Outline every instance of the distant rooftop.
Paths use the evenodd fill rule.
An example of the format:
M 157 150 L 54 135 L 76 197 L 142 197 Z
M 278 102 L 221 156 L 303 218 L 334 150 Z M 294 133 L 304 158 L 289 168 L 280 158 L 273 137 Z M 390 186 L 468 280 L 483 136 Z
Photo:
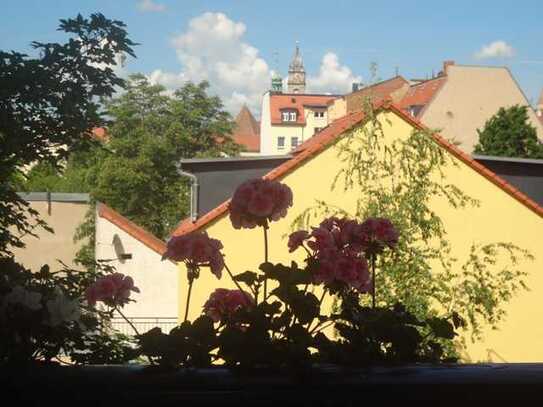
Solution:
M 56 202 L 66 202 L 83 203 L 87 203 L 90 201 L 90 197 L 88 193 L 66 193 L 44 192 L 18 192 L 19 197 L 29 202 L 33 201 Z

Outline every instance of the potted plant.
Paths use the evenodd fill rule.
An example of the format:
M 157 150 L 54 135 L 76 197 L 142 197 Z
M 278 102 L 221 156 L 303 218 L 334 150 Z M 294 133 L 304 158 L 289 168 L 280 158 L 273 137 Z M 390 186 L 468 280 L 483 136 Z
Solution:
M 118 360 L 122 362 L 139 355 L 141 364 L 36 369 L 27 363 L 36 360 L 51 361 L 61 350 L 83 365 L 98 359 L 80 357 L 79 353 L 96 355 L 97 341 L 88 335 L 116 311 L 122 316 L 122 308 L 130 299 L 131 292 L 138 290 L 131 278 L 107 269 L 85 276 L 70 274 L 55 278 L 45 267 L 36 275 L 14 268 L 0 287 L 3 336 L 0 357 L 11 369 L 3 369 L 2 377 L 8 389 L 22 401 L 36 401 L 35 393 L 47 401 L 67 400 L 95 404 L 103 401 L 163 405 L 185 401 L 200 405 L 236 403 L 241 398 L 253 402 L 342 405 L 357 400 L 388 402 L 423 401 L 444 404 L 505 398 L 522 389 L 524 396 L 535 397 L 536 384 L 543 380 L 543 368 L 532 369 L 530 380 L 522 379 L 523 367 L 503 374 L 482 366 L 462 367 L 452 364 L 456 359 L 446 352 L 444 344 L 454 338 L 464 320 L 457 314 L 419 318 L 399 303 L 390 308 L 377 305 L 375 278 L 379 256 L 386 250 L 394 250 L 400 236 L 393 224 L 385 218 L 370 218 L 360 222 L 352 219 L 329 217 L 311 230 L 296 231 L 289 236 L 288 251 L 302 250 L 307 254 L 304 264 L 275 264 L 267 258 L 267 230 L 274 222 L 284 217 L 292 203 L 292 193 L 287 185 L 263 179 L 247 181 L 237 189 L 230 204 L 230 217 L 234 228 L 264 228 L 265 260 L 257 270 L 234 274 L 225 262 L 222 243 L 201 231 L 171 238 L 163 258 L 186 264 L 189 285 L 183 322 L 167 334 L 156 328 L 144 333 L 135 332 L 136 347 L 126 346 Z M 218 278 L 228 275 L 238 289 L 215 289 L 204 306 L 202 315 L 193 321 L 188 320 L 192 288 L 202 272 L 211 272 Z M 334 296 L 336 305 L 330 309 L 323 307 L 324 296 Z M 28 368 L 14 376 L 13 366 Z M 98 302 L 108 305 L 108 312 L 97 308 Z M 28 387 L 40 391 L 27 394 Z M 489 392 L 489 385 L 501 385 Z

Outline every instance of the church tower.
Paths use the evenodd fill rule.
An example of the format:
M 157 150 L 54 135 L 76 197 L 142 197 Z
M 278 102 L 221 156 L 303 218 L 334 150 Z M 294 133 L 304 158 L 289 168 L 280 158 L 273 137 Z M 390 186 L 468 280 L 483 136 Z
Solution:
M 303 61 L 301 56 L 298 43 L 297 42 L 294 56 L 289 66 L 288 77 L 287 86 L 288 84 L 288 93 L 298 93 L 302 94 L 305 93 L 305 88 L 306 84 L 305 77 L 305 70 L 303 65 Z

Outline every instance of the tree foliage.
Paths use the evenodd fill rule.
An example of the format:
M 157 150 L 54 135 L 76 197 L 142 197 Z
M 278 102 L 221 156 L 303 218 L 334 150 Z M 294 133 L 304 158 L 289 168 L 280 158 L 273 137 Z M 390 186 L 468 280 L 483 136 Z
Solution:
M 536 129 L 529 123 L 528 112 L 528 107 L 516 105 L 509 108 L 500 108 L 498 112 L 486 122 L 483 130 L 477 130 L 479 137 L 479 141 L 474 150 L 476 154 L 495 156 L 526 158 L 543 158 L 543 143 L 538 140 Z
M 115 89 L 124 85 L 124 81 L 116 76 L 111 67 L 116 64 L 115 55 L 126 54 L 134 56 L 132 48 L 135 44 L 128 37 L 122 22 L 108 19 L 96 12 L 87 19 L 79 15 L 74 19 L 61 20 L 59 30 L 71 35 L 64 44 L 32 42 L 36 56 L 29 56 L 21 53 L 0 51 L 0 153 L 0 254 L 9 253 L 9 246 L 23 246 L 21 236 L 32 232 L 34 227 L 43 225 L 34 211 L 29 210 L 28 205 L 17 196 L 13 180 L 21 173 L 23 168 L 37 161 L 48 162 L 54 166 L 74 147 L 90 143 L 88 135 L 91 129 L 102 124 L 98 100 L 112 95 Z
M 93 200 L 103 202 L 159 237 L 165 238 L 188 210 L 189 193 L 187 180 L 178 174 L 179 162 L 182 158 L 238 154 L 239 148 L 230 138 L 233 125 L 230 115 L 222 109 L 221 99 L 207 95 L 208 85 L 205 81 L 199 84 L 188 83 L 169 95 L 163 86 L 151 84 L 146 77 L 136 73 L 127 79 L 125 92 L 105 102 L 105 109 L 109 119 L 108 140 L 104 145 L 85 150 L 74 150 L 66 162 L 64 170 L 59 170 L 47 163 L 41 163 L 30 171 L 26 186 L 28 190 L 50 190 L 58 192 L 89 192 Z M 88 216 L 86 223 L 79 231 L 78 237 L 92 237 L 92 216 Z
M 346 193 L 357 193 L 356 213 L 347 213 L 341 208 L 331 206 L 325 202 L 317 202 L 298 216 L 293 227 L 308 226 L 323 213 L 340 215 L 362 219 L 373 216 L 390 218 L 400 233 L 399 244 L 395 251 L 380 257 L 378 267 L 382 272 L 377 275 L 378 301 L 381 306 L 390 306 L 399 301 L 421 318 L 435 315 L 456 313 L 466 320 L 466 328 L 473 340 L 481 339 L 483 326 L 496 327 L 505 315 L 504 306 L 518 290 L 526 289 L 523 280 L 526 273 L 518 269 L 519 260 L 532 258 L 529 253 L 509 243 L 497 242 L 473 243 L 468 258 L 463 261 L 454 257 L 443 221 L 432 205 L 436 199 L 441 199 L 457 210 L 478 205 L 478 201 L 468 196 L 459 188 L 447 180 L 444 168 L 458 164 L 424 131 L 415 131 L 406 139 L 385 140 L 382 120 L 371 108 L 367 108 L 368 124 L 346 134 L 346 143 L 338 143 L 338 158 L 343 164 L 331 188 Z

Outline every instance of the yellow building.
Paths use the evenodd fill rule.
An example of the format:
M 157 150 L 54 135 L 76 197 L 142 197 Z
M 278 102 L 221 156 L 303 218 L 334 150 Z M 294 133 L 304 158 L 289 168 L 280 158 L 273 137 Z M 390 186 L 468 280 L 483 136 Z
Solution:
M 534 202 L 444 139 L 435 134 L 434 140 L 456 165 L 447 165 L 444 170 L 447 182 L 458 186 L 467 195 L 480 201 L 480 206 L 453 210 L 444 198 L 436 199 L 431 208 L 442 218 L 448 238 L 452 245 L 452 256 L 466 260 L 472 243 L 510 242 L 535 254 L 535 261 L 520 264 L 518 268 L 527 273 L 526 282 L 531 291 L 522 292 L 506 305 L 507 316 L 498 330 L 485 332 L 483 341 L 475 344 L 468 343 L 467 360 L 478 361 L 491 359 L 497 355 L 508 362 L 543 361 L 543 306 L 543 257 L 541 251 L 543 244 L 543 209 Z M 294 204 L 285 218 L 271 224 L 270 232 L 270 262 L 302 261 L 302 253 L 288 254 L 286 235 L 290 234 L 292 221 L 307 208 L 313 207 L 318 200 L 337 206 L 351 213 L 355 213 L 356 191 L 330 190 L 334 178 L 344 164 L 338 160 L 338 150 L 350 140 L 340 137 L 348 131 L 360 131 L 366 125 L 362 113 L 355 113 L 336 120 L 315 137 L 297 148 L 292 158 L 270 172 L 265 177 L 286 183 L 294 193 Z M 226 261 L 235 274 L 248 270 L 255 270 L 264 258 L 262 229 L 235 230 L 228 219 L 228 200 L 195 221 L 182 223 L 173 234 L 180 235 L 196 230 L 206 230 L 210 236 L 223 242 Z M 408 137 L 414 129 L 423 129 L 421 124 L 395 106 L 387 105 L 380 108 L 377 118 L 382 123 L 385 142 Z M 192 294 L 190 318 L 194 318 L 201 313 L 202 307 L 212 290 L 219 287 L 234 287 L 227 277 L 217 280 L 207 269 L 195 283 Z M 179 315 L 182 315 L 187 292 L 186 270 L 180 265 Z M 437 264 L 434 271 L 440 272 Z M 320 220 L 314 219 L 316 225 Z

